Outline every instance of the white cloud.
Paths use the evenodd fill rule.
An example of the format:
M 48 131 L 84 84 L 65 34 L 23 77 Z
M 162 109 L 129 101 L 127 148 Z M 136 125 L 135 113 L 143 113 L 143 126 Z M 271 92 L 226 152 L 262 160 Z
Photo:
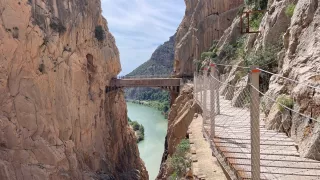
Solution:
M 122 71 L 121 74 L 127 74 L 151 57 L 152 52 L 161 44 L 169 39 L 175 32 L 184 15 L 185 7 L 184 0 L 102 0 L 103 15 L 107 18 L 109 28 L 111 32 L 115 37 L 117 45 L 120 51 L 120 55 L 122 67 Z

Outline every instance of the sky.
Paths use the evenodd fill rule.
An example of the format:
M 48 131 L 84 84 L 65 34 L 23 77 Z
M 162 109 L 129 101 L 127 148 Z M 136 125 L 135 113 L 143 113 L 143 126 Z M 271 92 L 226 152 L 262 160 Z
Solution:
M 151 55 L 158 46 L 169 40 L 170 36 L 174 35 L 185 13 L 185 5 L 184 0 L 102 0 L 102 5 L 103 15 L 107 20 L 109 29 L 114 36 L 115 37 L 117 46 L 120 52 L 120 58 L 122 69 L 121 75 L 126 75 L 143 63 L 150 59 Z

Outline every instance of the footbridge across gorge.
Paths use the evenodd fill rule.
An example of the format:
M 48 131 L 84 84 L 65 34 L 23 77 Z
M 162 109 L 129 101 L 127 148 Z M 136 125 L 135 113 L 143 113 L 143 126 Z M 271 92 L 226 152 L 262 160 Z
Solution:
M 124 76 L 125 77 L 120 77 L 111 79 L 110 85 L 106 87 L 106 91 L 107 93 L 120 88 L 140 87 L 144 87 L 159 88 L 169 91 L 171 96 L 171 104 L 178 95 L 180 91 L 180 87 L 183 83 L 181 78 L 177 78 L 161 76 L 136 76 L 132 77 L 132 76 L 128 77 Z

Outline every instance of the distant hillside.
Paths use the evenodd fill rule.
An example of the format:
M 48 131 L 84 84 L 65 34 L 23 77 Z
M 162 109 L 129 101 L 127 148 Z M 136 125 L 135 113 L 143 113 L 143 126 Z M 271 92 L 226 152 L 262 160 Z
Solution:
M 172 74 L 173 70 L 174 50 L 175 39 L 175 35 L 170 37 L 169 41 L 166 42 L 162 45 L 158 47 L 152 55 L 150 59 L 131 72 L 127 76 L 150 75 L 168 75 Z M 165 113 L 166 115 L 169 108 L 169 92 L 160 89 L 142 88 L 130 88 L 125 90 L 126 95 L 126 99 L 144 101 L 151 101 L 149 105 L 154 107 Z
M 173 68 L 174 53 L 175 35 L 171 37 L 170 37 L 169 41 L 166 42 L 162 45 L 161 45 L 155 50 L 150 59 L 128 74 L 128 76 L 145 75 L 162 75 L 166 74 L 168 75 L 172 74 Z

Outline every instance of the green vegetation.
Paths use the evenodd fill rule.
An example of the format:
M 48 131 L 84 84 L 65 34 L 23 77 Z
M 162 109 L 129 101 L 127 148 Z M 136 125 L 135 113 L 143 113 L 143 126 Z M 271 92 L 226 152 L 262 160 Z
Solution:
M 285 13 L 287 17 L 291 18 L 293 16 L 296 5 L 291 3 L 292 4 L 289 4 L 286 8 Z
M 137 136 L 137 143 L 143 140 L 144 140 L 144 127 L 143 125 L 138 123 L 137 121 L 132 121 L 128 116 L 128 120 L 129 124 L 133 129 L 136 132 Z
M 254 5 L 254 9 L 256 10 L 260 9 L 262 10 L 266 9 L 268 4 L 268 0 L 260 0 L 260 1 L 259 5 L 256 0 L 245 0 L 245 4 L 248 6 L 250 6 Z
M 173 70 L 174 50 L 175 39 L 175 35 L 171 37 L 170 37 L 169 41 L 165 42 L 164 44 L 159 46 L 153 53 L 150 59 L 144 63 L 127 75 L 128 76 L 139 76 L 143 75 L 143 76 L 164 75 L 168 75 L 172 74 Z
M 178 145 L 176 148 L 176 152 L 172 155 L 174 156 L 168 158 L 169 166 L 173 169 L 173 173 L 170 177 L 170 179 L 176 179 L 177 177 L 181 177 L 186 173 L 186 169 L 191 167 L 191 160 L 187 158 L 187 153 L 189 152 L 190 148 L 190 144 L 188 139 L 183 139 Z
M 269 0 L 262 0 L 258 1 L 260 2 L 258 5 L 257 1 L 253 0 L 245 0 L 245 5 L 248 6 L 247 8 L 254 11 L 260 10 L 264 10 L 267 9 L 268 1 Z M 261 23 L 262 19 L 264 15 L 263 12 L 255 12 L 251 14 L 250 15 L 250 29 L 251 27 L 252 31 L 256 31 L 258 30 Z M 246 21 L 245 19 L 245 23 L 247 23 Z
M 265 15 L 262 13 L 255 13 L 251 16 L 250 29 L 251 27 L 253 31 L 255 31 L 259 30 L 260 25 L 263 17 Z
M 218 56 L 217 55 L 215 52 L 203 52 L 201 55 L 201 59 L 204 60 L 207 58 L 212 58 L 212 59 Z
M 198 72 L 202 71 L 204 67 L 210 63 L 210 62 L 219 63 L 223 62 L 226 63 L 225 60 L 227 59 L 231 59 L 244 58 L 245 54 L 244 46 L 245 38 L 243 35 L 242 37 L 238 38 L 236 42 L 235 43 L 226 45 L 221 48 L 219 52 L 218 52 L 217 44 L 214 40 L 212 47 L 211 47 L 208 52 L 203 52 L 201 55 L 201 60 L 198 60 L 194 61 L 194 63 L 198 70 Z
M 174 49 L 175 39 L 175 35 L 170 37 L 169 41 L 166 42 L 155 50 L 150 59 L 131 72 L 126 76 L 170 76 L 173 72 Z M 155 108 L 159 110 L 166 116 L 167 116 L 170 106 L 170 102 L 169 104 L 170 99 L 169 92 L 161 89 L 145 88 L 129 88 L 125 90 L 126 99 L 132 101 L 136 103 L 143 104 Z
M 285 107 L 292 109 L 294 105 L 294 101 L 293 100 L 289 95 L 283 95 L 285 94 L 281 95 L 277 98 L 278 109 L 282 112 L 287 108 Z
M 102 26 L 100 25 L 99 25 L 95 27 L 95 38 L 99 41 L 103 41 L 105 38 L 105 32 Z
M 167 117 L 170 107 L 169 98 L 170 100 L 169 93 L 169 92 L 163 90 L 147 88 L 143 88 L 142 90 L 139 88 L 131 88 L 126 90 L 126 99 L 131 102 L 144 105 L 155 108 L 160 111 Z
M 277 53 L 280 51 L 281 47 L 277 46 L 268 46 L 270 47 L 262 48 L 261 48 L 254 52 L 252 52 L 246 55 L 245 60 L 245 65 L 248 66 L 254 65 L 259 66 L 259 67 L 272 72 L 274 67 L 276 67 L 278 66 L 278 62 Z
M 166 119 L 167 117 L 170 109 L 170 105 L 168 101 L 154 101 L 148 100 L 144 101 L 134 100 L 130 101 L 129 99 L 130 102 L 143 105 L 151 107 L 156 109 L 162 112 L 162 113 L 165 117 Z

